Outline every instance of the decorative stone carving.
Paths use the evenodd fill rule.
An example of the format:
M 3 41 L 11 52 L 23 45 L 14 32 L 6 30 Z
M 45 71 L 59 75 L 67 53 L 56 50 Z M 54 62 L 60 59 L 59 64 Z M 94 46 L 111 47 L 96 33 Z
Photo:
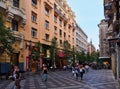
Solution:
M 7 16 L 6 20 L 7 18 L 7 21 L 11 22 L 14 17 L 14 14 L 10 12 L 8 12 Z

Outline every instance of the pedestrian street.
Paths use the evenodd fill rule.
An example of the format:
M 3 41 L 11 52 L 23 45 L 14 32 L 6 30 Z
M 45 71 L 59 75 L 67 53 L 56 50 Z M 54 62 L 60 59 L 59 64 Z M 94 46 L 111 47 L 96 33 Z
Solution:
M 80 80 L 80 78 L 77 79 L 73 78 L 72 73 L 69 71 L 60 71 L 56 70 L 58 71 L 49 71 L 48 75 L 48 79 L 45 83 L 42 79 L 41 75 L 39 74 L 34 74 L 32 73 L 26 74 L 25 79 L 21 80 L 21 89 L 119 89 L 118 86 L 118 84 L 116 80 L 115 80 L 111 70 L 90 70 L 88 73 L 84 74 L 84 76 L 83 80 Z M 13 87 L 14 82 L 10 80 L 0 80 L 0 89 L 12 89 Z

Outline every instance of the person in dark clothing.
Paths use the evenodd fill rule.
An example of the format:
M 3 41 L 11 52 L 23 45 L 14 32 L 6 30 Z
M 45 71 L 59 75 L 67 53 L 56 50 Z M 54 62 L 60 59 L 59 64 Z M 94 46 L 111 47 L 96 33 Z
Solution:
M 21 74 L 18 66 L 15 66 L 14 68 L 13 75 L 15 83 L 14 89 L 20 89 L 20 82 Z
M 81 81 L 83 79 L 83 75 L 85 72 L 84 73 L 84 69 L 83 65 L 80 65 L 79 70 Z
M 46 65 L 44 66 L 43 67 L 43 77 L 44 81 L 47 81 L 47 76 L 48 70 Z

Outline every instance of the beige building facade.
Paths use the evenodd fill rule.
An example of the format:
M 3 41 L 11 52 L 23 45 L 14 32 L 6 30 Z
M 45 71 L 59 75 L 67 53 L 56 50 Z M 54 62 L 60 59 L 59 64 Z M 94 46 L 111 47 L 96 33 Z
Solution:
M 53 37 L 56 37 L 57 39 L 58 48 L 61 49 L 63 48 L 63 42 L 67 40 L 70 43 L 71 47 L 72 48 L 76 46 L 75 37 L 75 17 L 74 13 L 68 5 L 66 1 L 67 0 L 24 0 L 24 3 L 26 3 L 25 7 L 26 15 L 26 23 L 25 28 L 23 32 L 24 32 L 25 40 L 24 44 L 25 48 L 24 53 L 25 65 L 25 69 L 29 68 L 29 64 L 28 60 L 29 60 L 32 54 L 31 53 L 29 49 L 29 46 L 34 46 L 36 42 L 40 41 L 40 42 L 42 45 L 41 51 L 44 55 L 45 58 L 48 59 L 50 58 L 50 49 L 51 41 Z

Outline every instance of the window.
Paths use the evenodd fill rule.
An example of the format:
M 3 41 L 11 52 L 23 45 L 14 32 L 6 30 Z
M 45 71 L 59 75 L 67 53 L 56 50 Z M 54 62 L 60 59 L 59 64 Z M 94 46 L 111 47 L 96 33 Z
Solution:
M 12 22 L 12 30 L 14 31 L 18 31 L 18 21 L 17 21 L 13 19 Z
M 36 6 L 37 4 L 37 0 L 32 0 L 32 4 Z
M 60 46 L 62 46 L 62 40 L 60 40 Z
M 66 33 L 64 31 L 64 38 L 66 38 Z
M 49 10 L 46 6 L 45 8 L 45 14 L 48 15 L 49 14 Z
M 64 21 L 64 28 L 66 28 L 66 23 Z
M 70 41 L 70 34 L 68 37 L 68 41 Z
M 33 28 L 32 27 L 31 34 L 33 38 L 37 38 L 37 29 Z
M 72 38 L 72 42 L 74 43 L 74 38 Z
M 45 28 L 48 29 L 49 29 L 49 22 L 47 21 L 45 21 Z
M 58 8 L 57 7 L 57 6 L 58 5 L 54 4 L 54 9 Z
M 49 41 L 49 34 L 45 34 L 45 40 Z
M 71 26 L 69 24 L 68 31 L 69 32 L 70 32 Z
M 59 33 L 59 35 L 62 36 L 62 30 L 60 28 Z
M 57 17 L 58 16 L 54 15 L 54 22 L 57 22 Z
M 36 22 L 37 20 L 37 14 L 33 12 L 32 13 L 31 18 L 33 22 Z
M 62 26 L 62 21 L 63 20 L 59 19 L 59 25 Z
M 19 7 L 19 0 L 13 0 L 13 6 L 20 8 Z
M 58 27 L 54 26 L 54 32 L 57 32 L 57 28 Z

